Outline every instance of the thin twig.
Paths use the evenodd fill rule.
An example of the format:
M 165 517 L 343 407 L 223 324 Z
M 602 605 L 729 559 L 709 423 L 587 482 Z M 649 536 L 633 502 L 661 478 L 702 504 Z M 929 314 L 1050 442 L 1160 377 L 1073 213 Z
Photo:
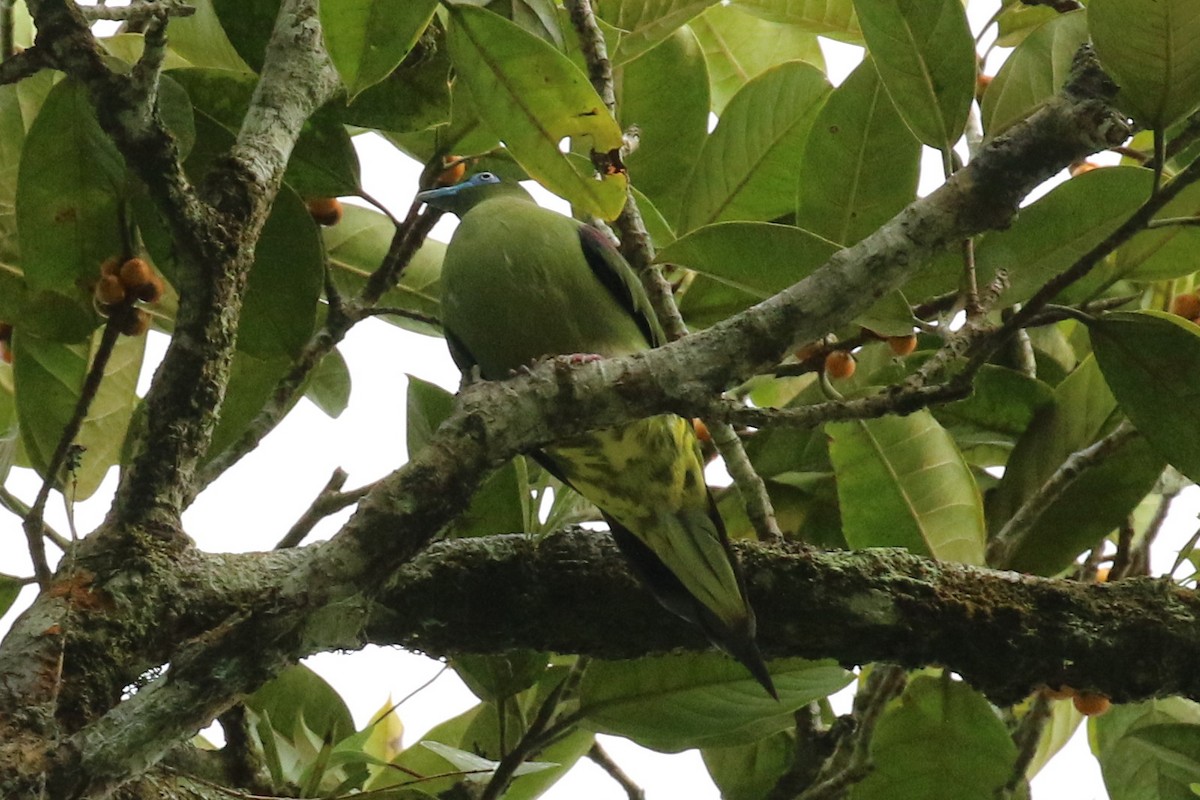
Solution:
M 1044 692 L 1037 692 L 1030 707 L 1013 732 L 1012 739 L 1017 748 L 1017 757 L 1014 762 L 1010 777 L 1004 788 L 1005 792 L 1014 793 L 1025 779 L 1025 775 L 1037 752 L 1042 732 L 1052 713 L 1051 702 Z
M 596 764 L 618 783 L 625 792 L 629 800 L 645 800 L 645 791 L 633 781 L 611 758 L 599 744 L 594 742 L 586 755 L 592 761 Z
M 1124 419 L 1113 431 L 1093 444 L 1070 455 L 1033 495 L 1026 500 L 988 544 L 987 553 L 987 564 L 1000 568 L 1008 565 L 1012 556 L 1031 530 L 1038 517 L 1054 502 L 1086 471 L 1101 464 L 1116 450 L 1138 435 L 1136 428 Z
M 310 506 L 300 518 L 277 544 L 274 549 L 285 549 L 298 546 L 303 540 L 320 521 L 333 514 L 360 501 L 369 492 L 373 485 L 369 485 L 349 492 L 342 492 L 341 489 L 348 478 L 348 474 L 338 467 Z
M 751 463 L 740 438 L 729 422 L 716 422 L 710 428 L 713 443 L 718 449 L 746 507 L 749 519 L 760 541 L 780 541 L 784 538 L 777 522 L 775 512 L 764 482 Z
M 51 575 L 45 552 L 44 541 L 46 528 L 44 524 L 45 507 L 51 491 L 57 482 L 57 477 L 64 464 L 103 379 L 106 368 L 120 333 L 120 322 L 124 314 L 134 312 L 133 306 L 122 306 L 113 312 L 105 326 L 91 366 L 86 376 L 72 416 L 65 426 L 46 469 L 45 477 L 24 524 L 29 550 L 39 584 L 44 589 L 49 586 Z

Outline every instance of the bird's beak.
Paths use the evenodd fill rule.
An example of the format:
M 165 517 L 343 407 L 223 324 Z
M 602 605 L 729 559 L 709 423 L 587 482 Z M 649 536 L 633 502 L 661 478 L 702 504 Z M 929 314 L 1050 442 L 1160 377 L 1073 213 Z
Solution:
M 431 206 L 445 210 L 449 210 L 444 204 L 445 199 L 453 197 L 463 188 L 464 184 L 456 184 L 454 185 L 426 190 L 418 193 L 415 197 L 415 201 L 427 204 Z

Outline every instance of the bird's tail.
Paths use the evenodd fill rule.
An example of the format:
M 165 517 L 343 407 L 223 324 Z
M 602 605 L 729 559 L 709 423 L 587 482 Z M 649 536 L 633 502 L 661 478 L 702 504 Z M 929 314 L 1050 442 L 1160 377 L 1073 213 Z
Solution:
M 773 698 L 779 698 L 769 671 L 756 643 L 756 624 L 754 614 L 748 603 L 743 603 L 743 610 L 732 619 L 722 618 L 698 600 L 654 551 L 621 524 L 605 514 L 615 541 L 636 574 L 665 608 L 701 628 L 712 643 L 736 659 Z M 745 592 L 740 569 L 733 554 L 729 553 L 730 562 L 736 572 L 743 599 Z

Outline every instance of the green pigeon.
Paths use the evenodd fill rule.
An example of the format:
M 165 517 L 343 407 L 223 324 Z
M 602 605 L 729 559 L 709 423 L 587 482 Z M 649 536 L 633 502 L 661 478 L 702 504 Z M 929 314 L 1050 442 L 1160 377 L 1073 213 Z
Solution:
M 477 367 L 482 378 L 498 381 L 542 358 L 563 355 L 623 356 L 661 345 L 665 338 L 644 290 L 630 266 L 599 230 L 539 206 L 520 185 L 484 171 L 457 185 L 421 192 L 416 199 L 462 218 L 446 251 L 441 276 L 443 327 L 453 359 L 465 373 Z M 617 543 L 641 579 L 667 609 L 700 626 L 712 642 L 736 658 L 773 697 L 777 693 L 755 641 L 755 618 L 721 518 L 705 483 L 701 450 L 690 422 L 676 415 L 661 415 L 563 441 L 533 455 L 547 469 L 600 508 Z

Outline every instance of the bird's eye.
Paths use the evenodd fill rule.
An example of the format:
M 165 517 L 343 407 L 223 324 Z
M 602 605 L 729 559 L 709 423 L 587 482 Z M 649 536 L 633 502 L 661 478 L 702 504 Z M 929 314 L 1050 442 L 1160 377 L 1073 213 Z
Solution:
M 480 182 L 487 183 L 498 183 L 499 179 L 496 175 L 490 172 L 485 172 L 478 174 L 477 178 Z

